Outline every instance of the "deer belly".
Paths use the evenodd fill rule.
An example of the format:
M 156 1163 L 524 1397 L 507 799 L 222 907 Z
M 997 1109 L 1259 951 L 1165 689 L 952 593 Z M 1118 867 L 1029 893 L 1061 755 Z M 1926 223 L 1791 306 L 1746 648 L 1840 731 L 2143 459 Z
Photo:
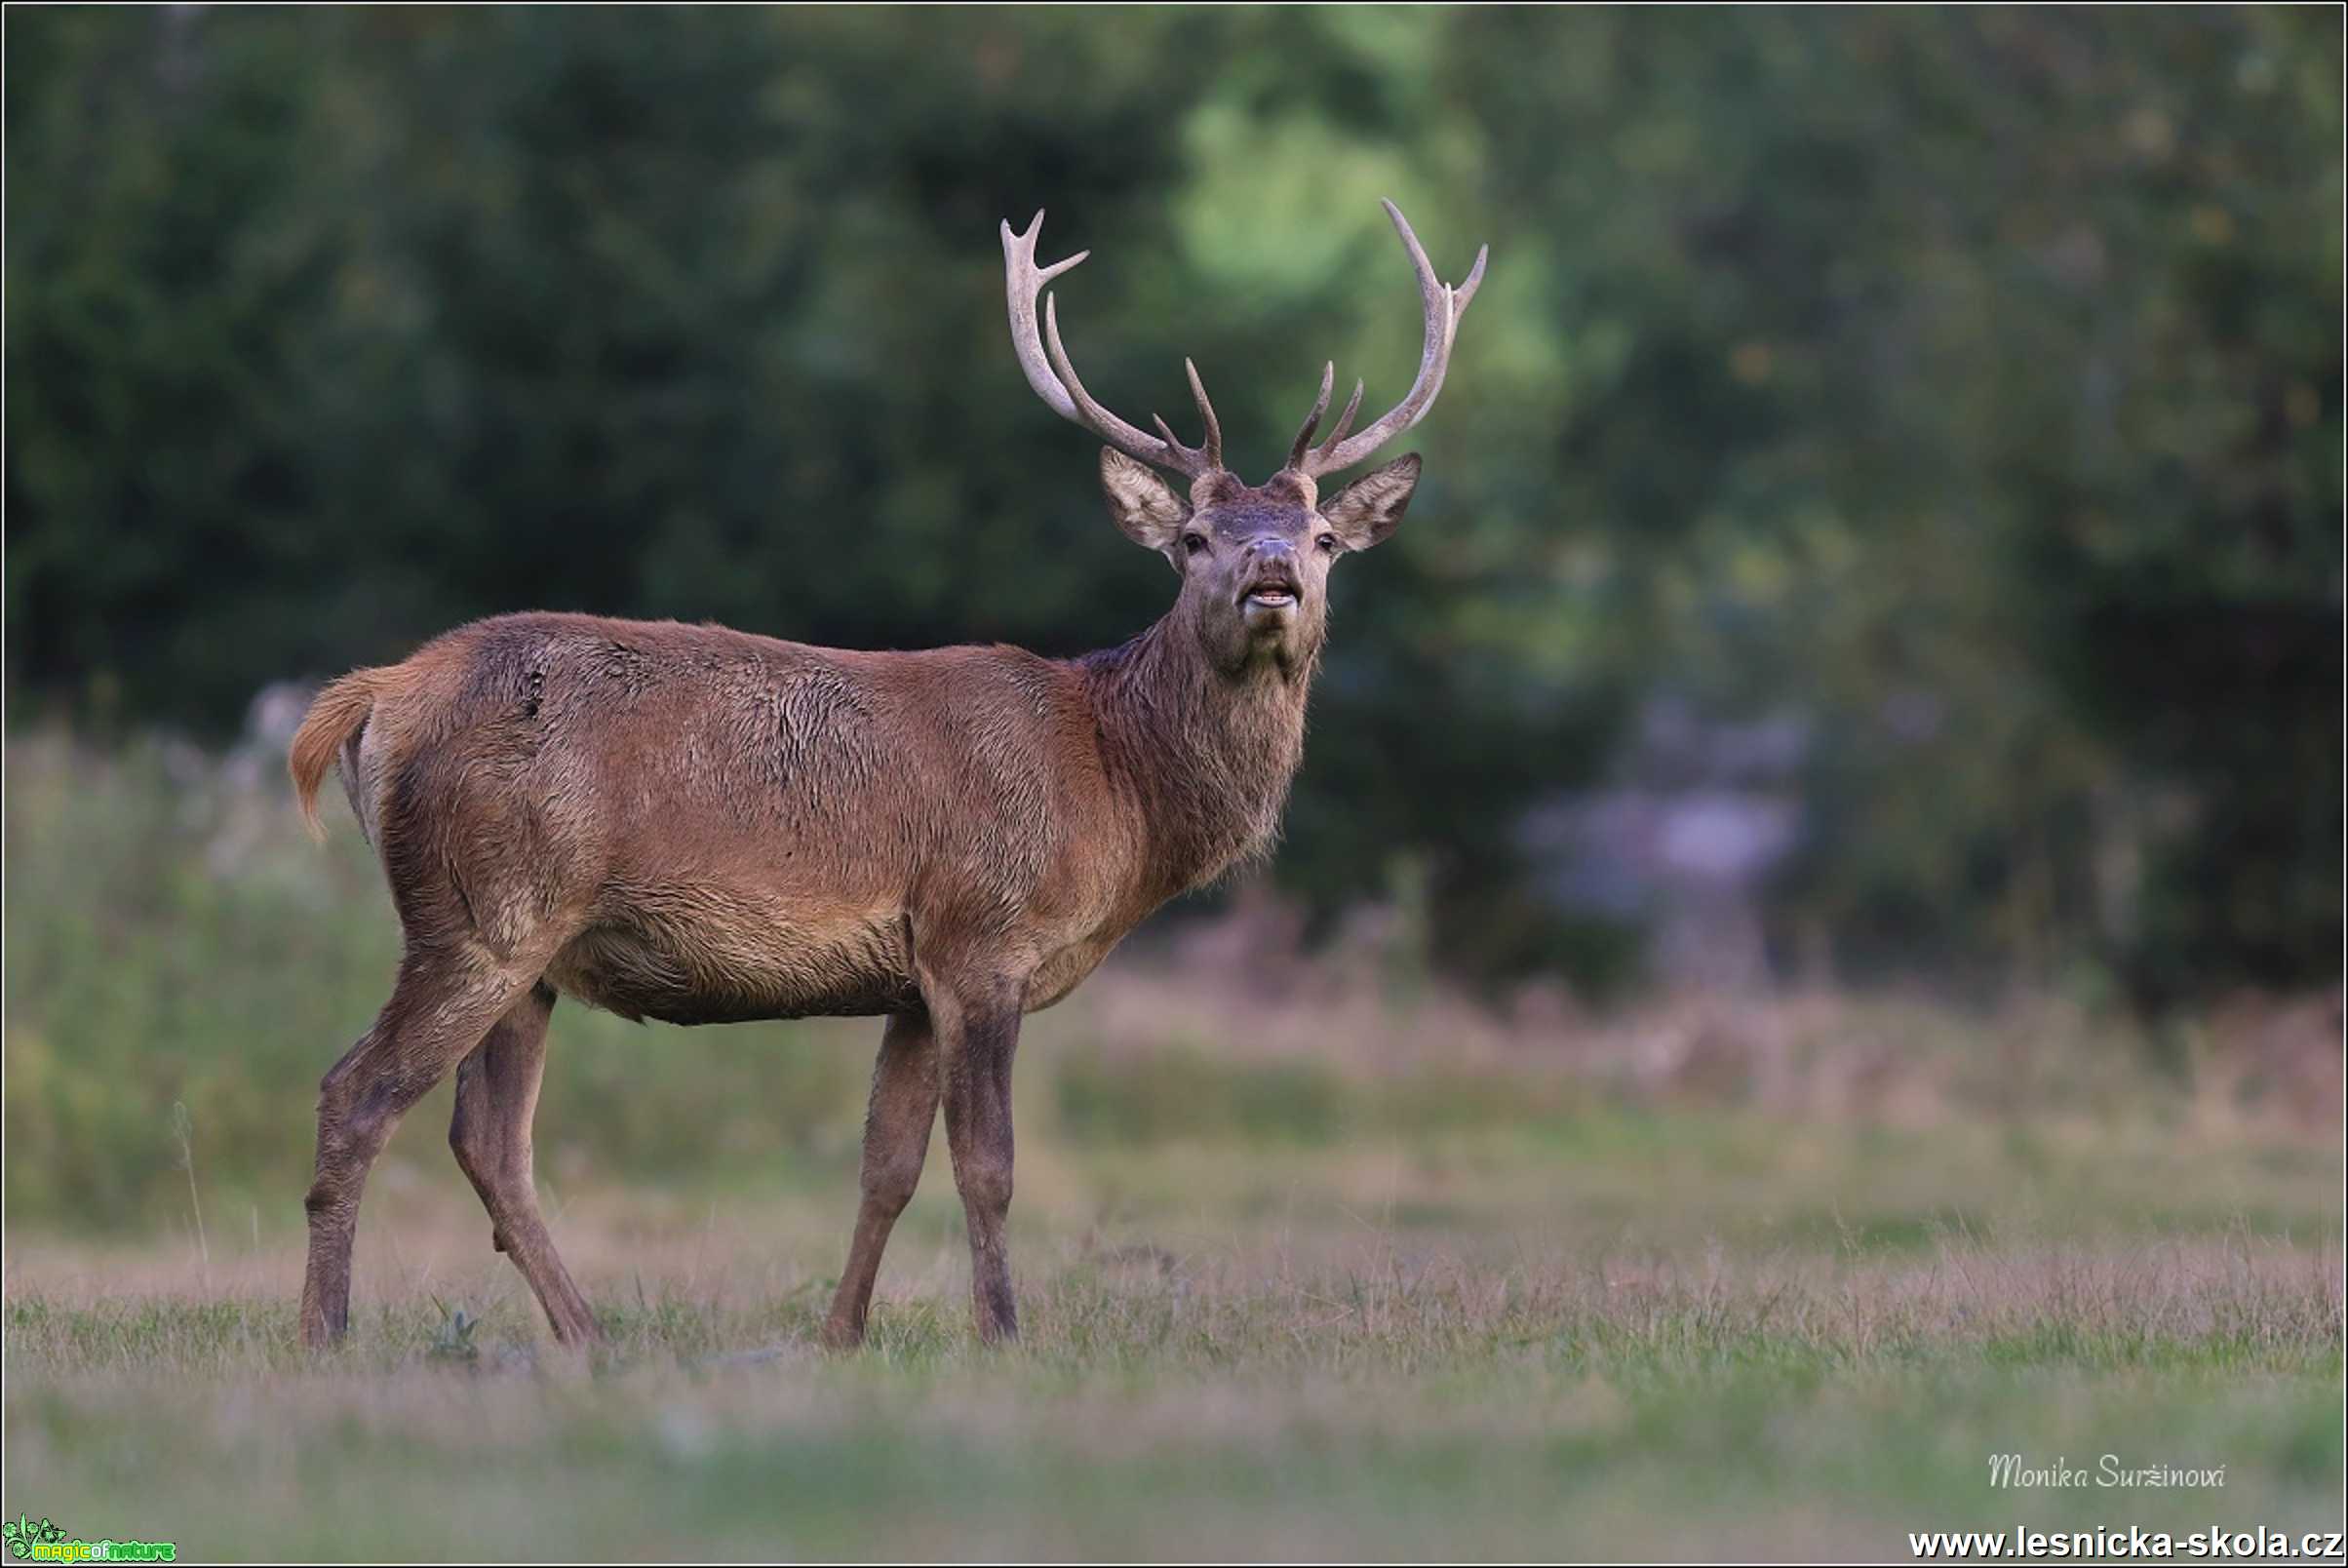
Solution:
M 918 1004 L 904 919 L 894 912 L 772 907 L 763 901 L 698 891 L 631 908 L 621 917 L 592 926 L 564 949 L 546 974 L 558 991 L 626 1017 L 688 1025 L 818 1016 L 862 1016 L 893 1012 Z

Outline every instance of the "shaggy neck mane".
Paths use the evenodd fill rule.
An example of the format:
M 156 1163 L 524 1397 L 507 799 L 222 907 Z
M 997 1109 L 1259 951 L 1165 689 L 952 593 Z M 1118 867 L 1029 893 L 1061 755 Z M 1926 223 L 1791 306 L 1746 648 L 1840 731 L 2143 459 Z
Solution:
M 1233 675 L 1212 667 L 1178 608 L 1129 642 L 1076 660 L 1093 693 L 1105 763 L 1113 784 L 1142 804 L 1147 836 L 1145 882 L 1153 904 L 1206 882 L 1240 861 L 1268 850 L 1276 839 L 1285 800 L 1302 756 L 1307 703 L 1319 653 L 1288 666 L 1267 657 Z

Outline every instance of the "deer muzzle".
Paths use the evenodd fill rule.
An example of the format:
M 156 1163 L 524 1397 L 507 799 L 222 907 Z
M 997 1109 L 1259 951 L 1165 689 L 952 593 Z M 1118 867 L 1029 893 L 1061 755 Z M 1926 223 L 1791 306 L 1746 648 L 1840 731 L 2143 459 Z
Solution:
M 1237 601 L 1252 625 L 1260 619 L 1283 618 L 1295 610 L 1302 586 L 1291 552 L 1284 544 L 1258 554 L 1243 574 Z

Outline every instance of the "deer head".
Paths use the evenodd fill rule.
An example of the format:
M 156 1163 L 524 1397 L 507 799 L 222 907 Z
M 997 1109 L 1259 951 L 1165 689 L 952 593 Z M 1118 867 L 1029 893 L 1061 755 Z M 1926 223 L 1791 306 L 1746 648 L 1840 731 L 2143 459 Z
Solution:
M 1075 371 L 1061 338 L 1053 296 L 1044 293 L 1039 332 L 1037 299 L 1050 280 L 1086 259 L 1088 251 L 1044 267 L 1035 261 L 1041 211 L 1022 234 L 1001 226 L 1013 344 L 1030 386 L 1052 410 L 1106 441 L 1100 467 L 1113 517 L 1127 537 L 1165 556 L 1184 581 L 1173 618 L 1194 634 L 1210 665 L 1233 676 L 1268 665 L 1287 672 L 1311 668 L 1325 632 L 1327 573 L 1337 557 L 1369 548 L 1389 535 L 1408 506 L 1420 470 L 1416 453 L 1396 458 L 1324 497 L 1318 487 L 1322 477 L 1361 462 L 1425 416 L 1441 389 L 1458 326 L 1483 278 L 1488 247 L 1480 250 L 1466 282 L 1456 288 L 1442 283 L 1402 213 L 1389 200 L 1382 204 L 1415 266 L 1425 316 L 1423 355 L 1417 378 L 1400 403 L 1370 426 L 1348 436 L 1364 391 L 1359 381 L 1325 440 L 1313 444 L 1334 386 L 1334 365 L 1325 366 L 1319 393 L 1281 468 L 1261 486 L 1249 486 L 1223 465 L 1221 427 L 1194 365 L 1186 360 L 1186 372 L 1204 430 L 1200 447 L 1184 446 L 1164 419 L 1154 414 L 1156 436 L 1138 430 L 1091 399 Z M 1180 493 L 1151 469 L 1153 464 L 1188 478 L 1188 493 Z

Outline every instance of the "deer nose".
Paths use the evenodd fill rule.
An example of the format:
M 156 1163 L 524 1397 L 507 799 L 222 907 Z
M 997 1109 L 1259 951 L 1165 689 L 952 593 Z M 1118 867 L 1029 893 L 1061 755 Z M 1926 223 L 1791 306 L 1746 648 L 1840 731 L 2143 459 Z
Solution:
M 1265 535 L 1249 541 L 1244 548 L 1245 558 L 1250 562 L 1272 562 L 1294 559 L 1295 551 L 1292 542 L 1282 536 Z

